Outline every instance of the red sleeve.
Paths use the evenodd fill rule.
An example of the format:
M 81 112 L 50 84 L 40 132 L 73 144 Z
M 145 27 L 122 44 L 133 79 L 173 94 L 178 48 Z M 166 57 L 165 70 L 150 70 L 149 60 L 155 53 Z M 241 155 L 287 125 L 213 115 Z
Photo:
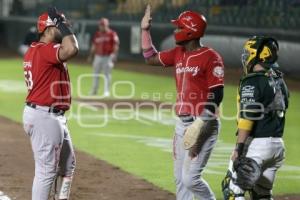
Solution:
M 60 44 L 50 43 L 46 45 L 39 49 L 42 52 L 40 52 L 43 57 L 46 61 L 46 62 L 54 64 L 63 63 L 59 60 L 59 56 L 58 54 L 60 46 Z
M 158 55 L 158 57 L 160 61 L 163 66 L 174 66 L 175 64 L 174 60 L 177 48 L 172 48 L 174 49 L 171 49 L 159 52 Z
M 224 84 L 224 67 L 223 60 L 220 55 L 216 54 L 218 53 L 213 53 L 209 61 L 208 67 L 206 71 L 207 83 L 209 89 L 219 86 L 223 86 Z

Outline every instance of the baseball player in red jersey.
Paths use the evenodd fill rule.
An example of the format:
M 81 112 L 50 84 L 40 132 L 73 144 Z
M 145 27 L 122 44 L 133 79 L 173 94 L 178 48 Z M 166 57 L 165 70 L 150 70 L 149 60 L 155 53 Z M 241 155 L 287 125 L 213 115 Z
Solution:
M 25 55 L 23 64 L 26 84 L 28 89 L 28 94 L 23 116 L 23 122 L 25 131 L 30 138 L 35 162 L 35 174 L 32 189 L 32 200 L 48 200 L 51 188 L 56 178 L 57 179 L 58 191 L 56 199 L 65 200 L 69 198 L 70 189 L 75 166 L 75 158 L 71 140 L 64 113 L 69 109 L 71 101 L 70 86 L 69 76 L 66 61 L 76 55 L 78 51 L 78 44 L 75 36 L 68 25 L 64 16 L 57 12 L 56 8 L 49 8 L 48 12 L 46 12 L 39 16 L 37 26 L 39 37 L 39 41 L 32 44 Z
M 104 88 L 104 96 L 110 96 L 111 71 L 114 66 L 114 63 L 116 59 L 119 48 L 119 39 L 117 33 L 111 29 L 110 30 L 109 24 L 109 20 L 106 18 L 101 18 L 98 23 L 99 27 L 97 28 L 99 29 L 95 34 L 93 38 L 89 58 L 88 56 L 88 61 L 91 61 L 94 55 L 93 65 L 94 71 L 94 77 L 92 89 L 90 93 L 92 95 L 96 95 L 98 91 L 99 85 L 99 73 L 102 71 L 105 77 Z
M 178 119 L 176 123 L 174 139 L 173 143 L 174 165 L 174 171 L 176 182 L 176 195 L 178 200 L 190 200 L 194 199 L 211 200 L 216 200 L 215 196 L 208 184 L 202 177 L 202 173 L 206 165 L 217 139 L 220 127 L 219 119 L 217 115 L 218 107 L 221 102 L 223 97 L 224 77 L 224 67 L 222 58 L 216 51 L 211 48 L 203 46 L 200 42 L 200 38 L 203 37 L 206 27 L 206 20 L 203 15 L 190 11 L 186 11 L 180 14 L 178 18 L 171 21 L 177 28 L 174 33 L 177 46 L 172 49 L 160 52 L 157 52 L 152 43 L 150 32 L 151 22 L 151 7 L 148 5 L 141 23 L 142 35 L 142 44 L 143 54 L 147 64 L 168 67 L 174 67 L 174 71 L 176 82 L 177 93 L 176 112 Z

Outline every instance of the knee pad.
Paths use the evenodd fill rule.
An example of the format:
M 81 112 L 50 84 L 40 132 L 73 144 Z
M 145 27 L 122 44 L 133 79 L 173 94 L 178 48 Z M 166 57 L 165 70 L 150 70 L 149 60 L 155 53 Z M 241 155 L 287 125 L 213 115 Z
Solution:
M 240 187 L 235 184 L 234 183 L 233 176 L 232 178 L 232 173 L 228 170 L 226 175 L 224 179 L 223 179 L 221 184 L 222 188 L 222 191 L 224 200 L 245 200 L 245 191 L 240 188 Z

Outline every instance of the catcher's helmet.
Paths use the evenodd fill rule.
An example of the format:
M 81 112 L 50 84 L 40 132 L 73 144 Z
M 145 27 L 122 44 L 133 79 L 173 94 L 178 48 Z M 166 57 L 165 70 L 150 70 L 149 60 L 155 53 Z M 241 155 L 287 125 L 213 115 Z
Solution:
M 276 62 L 278 58 L 278 53 L 279 47 L 278 43 L 274 38 L 263 36 L 255 36 L 251 38 L 245 43 L 243 52 L 241 58 L 245 74 L 252 72 L 253 68 L 256 64 L 261 64 L 264 68 L 269 68 L 273 66 L 278 66 L 273 64 L 277 63 Z
M 50 26 L 55 26 L 54 22 L 51 20 L 47 12 L 46 12 L 42 14 L 41 14 L 38 19 L 37 23 L 37 27 L 38 33 L 40 33 L 44 32 L 45 29 Z
M 204 16 L 198 13 L 191 11 L 186 11 L 182 13 L 181 13 L 177 19 L 170 21 L 179 28 L 180 28 L 180 31 L 176 31 L 174 35 L 175 37 L 176 42 L 188 41 L 193 39 L 197 39 L 203 36 L 206 28 L 207 24 L 206 20 Z

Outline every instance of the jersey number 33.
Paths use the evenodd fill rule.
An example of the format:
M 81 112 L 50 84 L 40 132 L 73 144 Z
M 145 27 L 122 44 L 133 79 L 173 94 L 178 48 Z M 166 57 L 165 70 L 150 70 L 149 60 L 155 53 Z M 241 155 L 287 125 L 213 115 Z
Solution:
M 27 69 L 27 70 L 24 71 L 26 85 L 28 89 L 28 90 L 32 90 L 33 86 L 32 73 L 31 71 Z

